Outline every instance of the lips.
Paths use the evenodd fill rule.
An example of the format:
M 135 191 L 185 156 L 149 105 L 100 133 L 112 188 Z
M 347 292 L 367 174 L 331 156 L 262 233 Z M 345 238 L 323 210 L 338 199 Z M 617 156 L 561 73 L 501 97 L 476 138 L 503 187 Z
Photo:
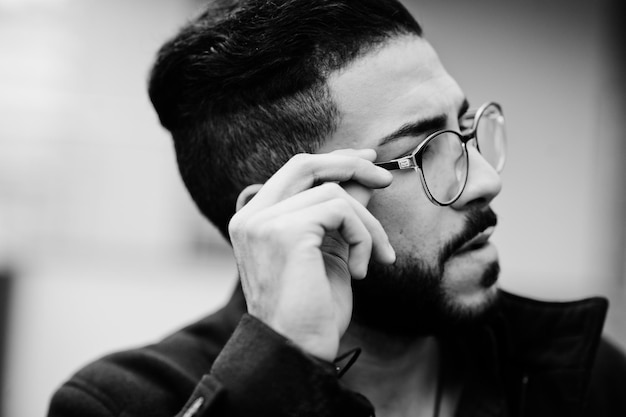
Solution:
M 450 239 L 443 247 L 440 254 L 440 264 L 442 268 L 451 257 L 458 255 L 461 251 L 465 252 L 478 249 L 486 246 L 488 240 L 494 231 L 497 224 L 497 217 L 491 208 L 482 209 L 478 207 L 473 207 L 465 214 L 466 220 L 465 225 L 461 231 Z
M 496 228 L 494 226 L 490 226 L 485 229 L 466 242 L 458 249 L 457 253 L 462 253 L 471 251 L 477 249 L 482 248 L 486 244 Z

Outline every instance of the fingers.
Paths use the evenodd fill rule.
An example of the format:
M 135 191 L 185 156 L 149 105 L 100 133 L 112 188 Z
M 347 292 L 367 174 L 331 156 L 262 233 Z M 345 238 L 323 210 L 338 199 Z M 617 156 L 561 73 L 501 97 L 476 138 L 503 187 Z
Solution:
M 246 188 L 241 194 L 237 203 L 238 212 L 231 221 L 229 229 L 232 242 L 248 242 L 255 241 L 288 249 L 299 244 L 298 239 L 307 236 L 314 239 L 315 246 L 320 248 L 325 235 L 336 231 L 349 247 L 347 259 L 342 259 L 347 265 L 353 278 L 365 278 L 371 255 L 378 261 L 386 264 L 395 262 L 395 253 L 381 224 L 366 208 L 374 189 L 388 186 L 392 179 L 390 172 L 373 165 L 377 153 L 370 149 L 360 150 L 343 150 L 321 155 L 298 154 L 272 176 L 263 186 L 255 185 Z M 346 253 L 341 250 L 336 253 Z
M 340 199 L 330 199 L 288 214 L 284 219 L 291 225 L 290 233 L 297 229 L 297 235 L 304 236 L 308 233 L 316 235 L 315 246 L 321 246 L 324 238 L 330 231 L 337 231 L 341 239 L 335 239 L 334 245 L 348 245 L 347 258 L 343 260 L 348 263 L 348 269 L 352 278 L 358 279 L 365 278 L 373 244 L 373 238 L 365 225 L 346 200 Z M 293 242 L 292 247 L 296 246 L 300 242 Z M 307 219 L 306 224 L 299 219 Z
M 262 227 L 267 235 L 283 233 L 294 236 L 312 232 L 317 236 L 320 245 L 326 232 L 337 230 L 350 247 L 349 266 L 354 278 L 364 277 L 371 253 L 378 262 L 391 263 L 395 262 L 395 253 L 388 241 L 387 235 L 379 221 L 367 210 L 362 201 L 358 201 L 337 183 L 326 183 L 300 193 L 263 210 L 247 216 L 234 218 L 231 224 L 231 234 L 239 230 L 253 230 Z M 371 195 L 371 190 L 352 184 L 352 191 L 358 190 L 362 196 L 368 193 Z M 301 223 L 320 226 L 319 229 L 302 231 Z
M 237 202 L 237 210 L 229 225 L 231 240 L 249 311 L 305 350 L 322 358 L 334 358 L 341 338 L 350 321 L 352 304 L 351 278 L 365 278 L 372 255 L 381 263 L 395 262 L 395 254 L 380 223 L 366 208 L 374 189 L 388 186 L 392 180 L 391 173 L 372 164 L 377 154 L 372 150 L 344 150 L 322 155 L 299 155 L 293 158 L 272 176 L 263 186 L 255 185 L 245 188 Z
M 255 209 L 271 206 L 277 202 L 285 199 L 319 184 L 327 182 L 342 182 L 354 181 L 368 188 L 376 189 L 388 186 L 392 180 L 392 176 L 387 170 L 375 166 L 372 162 L 376 157 L 375 151 L 368 149 L 363 150 L 343 150 L 321 155 L 307 154 L 296 155 L 269 179 L 255 197 L 248 204 Z

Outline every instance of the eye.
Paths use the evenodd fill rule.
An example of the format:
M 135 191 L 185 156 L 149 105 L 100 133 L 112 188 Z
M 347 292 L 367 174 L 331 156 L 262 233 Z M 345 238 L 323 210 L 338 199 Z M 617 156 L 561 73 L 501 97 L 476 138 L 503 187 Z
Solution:
M 464 133 L 472 128 L 474 122 L 475 114 L 474 112 L 467 112 L 459 118 L 459 128 L 462 133 Z

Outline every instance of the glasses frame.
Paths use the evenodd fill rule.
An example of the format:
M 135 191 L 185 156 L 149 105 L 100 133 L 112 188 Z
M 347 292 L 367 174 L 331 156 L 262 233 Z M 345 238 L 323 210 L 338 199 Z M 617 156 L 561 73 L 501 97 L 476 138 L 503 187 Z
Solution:
M 495 102 L 486 102 L 476 110 L 470 110 L 461 117 L 462 121 L 470 118 L 473 120 L 472 125 L 463 133 L 449 129 L 445 129 L 439 130 L 428 135 L 415 149 L 411 154 L 398 158 L 387 161 L 375 163 L 375 165 L 388 170 L 399 170 L 412 169 L 419 173 L 420 180 L 428 198 L 434 205 L 442 207 L 448 206 L 454 204 L 461 196 L 466 186 L 469 172 L 469 156 L 467 148 L 467 143 L 476 137 L 478 122 L 486 110 L 490 107 L 494 106 L 503 117 L 503 113 L 501 105 Z M 466 173 L 463 184 L 458 192 L 450 201 L 442 202 L 437 200 L 432 194 L 427 185 L 421 164 L 421 154 L 424 148 L 436 137 L 444 133 L 449 133 L 457 136 L 462 145 L 463 156 L 465 159 Z M 503 167 L 506 157 L 506 153 L 499 167 L 493 167 L 499 174 Z M 480 152 L 480 145 L 477 139 L 475 142 L 477 150 Z

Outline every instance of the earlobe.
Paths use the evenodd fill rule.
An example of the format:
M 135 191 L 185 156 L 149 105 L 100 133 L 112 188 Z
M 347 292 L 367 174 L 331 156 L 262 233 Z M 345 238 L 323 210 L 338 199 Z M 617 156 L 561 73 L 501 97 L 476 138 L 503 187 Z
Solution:
M 242 208 L 256 195 L 263 185 L 261 184 L 253 184 L 246 187 L 239 195 L 236 204 L 236 211 L 238 211 Z

